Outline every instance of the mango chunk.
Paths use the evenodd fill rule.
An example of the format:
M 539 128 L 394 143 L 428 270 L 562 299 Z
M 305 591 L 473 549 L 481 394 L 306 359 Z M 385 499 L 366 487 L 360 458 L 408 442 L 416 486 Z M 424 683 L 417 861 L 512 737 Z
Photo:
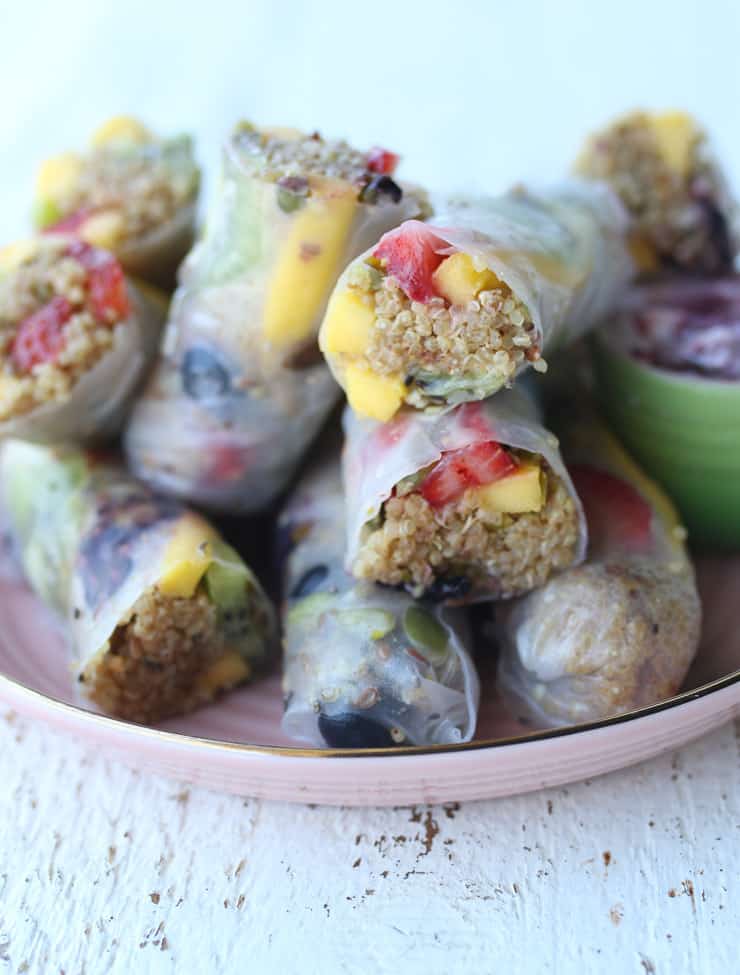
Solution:
M 84 240 L 93 245 L 104 249 L 113 250 L 120 241 L 124 230 L 124 217 L 119 211 L 109 210 L 96 213 L 87 218 L 80 229 L 80 235 Z
M 468 254 L 457 252 L 444 260 L 433 274 L 435 289 L 453 305 L 465 305 L 472 300 L 483 290 L 488 290 L 502 285 L 497 276 L 489 268 L 477 269 L 473 260 Z
M 370 342 L 375 316 L 373 309 L 357 294 L 349 289 L 335 294 L 330 301 L 320 334 L 320 345 L 323 352 L 329 356 L 342 355 L 353 357 L 361 356 L 366 350 Z
M 153 135 L 150 130 L 134 117 L 123 115 L 119 115 L 109 119 L 97 128 L 91 138 L 92 145 L 97 148 L 116 143 L 133 144 L 143 144 L 153 141 Z
M 390 419 L 397 411 L 402 403 L 406 388 L 400 376 L 380 376 L 358 363 L 349 363 L 346 368 L 344 377 L 346 394 L 351 407 L 360 415 L 384 422 Z
M 658 254 L 648 241 L 642 237 L 632 234 L 628 241 L 628 248 L 631 256 L 638 270 L 643 273 L 650 273 L 658 270 L 659 266 L 659 261 Z
M 336 181 L 318 181 L 304 206 L 290 215 L 291 227 L 278 259 L 269 285 L 265 303 L 264 336 L 279 348 L 307 340 L 313 333 L 327 295 L 335 282 L 342 262 L 345 244 L 357 207 L 356 190 L 347 184 Z
M 690 169 L 695 145 L 699 137 L 699 133 L 693 119 L 687 113 L 679 111 L 672 111 L 652 116 L 651 124 L 658 146 L 659 151 L 666 165 L 673 171 L 683 176 L 687 175 Z
M 81 159 L 77 154 L 69 152 L 49 158 L 42 163 L 38 171 L 36 181 L 36 188 L 37 196 L 44 200 L 59 200 L 69 196 L 74 192 L 80 178 L 83 164 Z
M 481 507 L 493 512 L 513 514 L 540 511 L 545 501 L 540 465 L 534 462 L 525 462 L 509 475 L 489 485 L 475 489 L 476 497 Z
M 161 593 L 168 596 L 188 598 L 193 595 L 198 584 L 213 561 L 212 544 L 218 537 L 206 522 L 194 515 L 186 515 L 181 520 L 163 556 L 162 571 L 158 581 L 158 587 Z
M 250 664 L 236 651 L 230 651 L 214 662 L 197 680 L 198 690 L 211 696 L 220 690 L 231 688 L 248 679 L 251 673 Z

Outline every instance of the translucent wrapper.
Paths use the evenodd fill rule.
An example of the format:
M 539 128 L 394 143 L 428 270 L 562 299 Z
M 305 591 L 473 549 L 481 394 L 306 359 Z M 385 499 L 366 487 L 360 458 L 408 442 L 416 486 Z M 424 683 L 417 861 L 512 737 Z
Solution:
M 352 570 L 367 540 L 366 526 L 377 518 L 383 506 L 401 482 L 439 461 L 443 453 L 489 442 L 542 457 L 564 488 L 573 503 L 578 530 L 571 561 L 576 564 L 584 558 L 587 542 L 586 526 L 581 505 L 561 457 L 557 438 L 541 425 L 534 402 L 518 389 L 512 389 L 482 403 L 465 404 L 442 414 L 427 414 L 407 410 L 385 425 L 360 418 L 348 408 L 343 416 L 346 438 L 343 465 L 347 503 L 347 568 Z M 461 601 L 469 602 L 495 598 L 507 598 L 514 595 L 493 575 L 475 582 L 462 593 Z M 457 601 L 458 596 L 452 593 L 450 598 Z
M 500 647 L 498 685 L 511 711 L 540 727 L 553 727 L 600 719 L 661 701 L 678 692 L 696 651 L 700 635 L 701 609 L 692 567 L 684 544 L 685 534 L 673 506 L 661 490 L 640 471 L 606 429 L 586 413 L 568 420 L 563 431 L 565 456 L 587 513 L 591 543 L 585 564 L 556 576 L 541 589 L 496 610 Z
M 187 135 L 159 138 L 138 120 L 128 116 L 116 116 L 103 123 L 93 135 L 90 148 L 84 152 L 66 152 L 44 161 L 38 170 L 34 214 L 34 222 L 42 230 L 62 230 L 114 253 L 127 272 L 160 287 L 174 288 L 177 267 L 193 245 L 200 174 L 194 158 L 192 139 Z
M 572 181 L 540 193 L 521 188 L 497 198 L 434 200 L 437 212 L 428 225 L 408 221 L 350 264 L 335 287 L 320 337 L 322 350 L 355 411 L 379 420 L 389 419 L 403 402 L 419 409 L 435 409 L 490 396 L 530 365 L 543 370 L 542 357 L 572 342 L 611 312 L 634 270 L 626 245 L 627 216 L 616 195 L 606 185 Z M 397 279 L 407 298 L 396 296 L 391 305 L 413 298 L 404 314 L 408 320 L 396 335 L 392 311 L 379 311 L 378 298 L 388 277 Z M 465 255 L 467 266 L 445 276 L 446 257 Z M 409 346 L 408 329 L 418 332 L 418 344 Z M 389 365 L 387 346 L 398 355 Z
M 420 210 L 416 195 L 406 191 L 399 202 L 384 198 L 373 204 L 360 202 L 357 187 L 347 181 L 309 174 L 295 179 L 306 184 L 304 196 L 285 188 L 263 174 L 260 162 L 238 149 L 238 131 L 225 145 L 219 191 L 203 237 L 184 264 L 172 306 L 160 362 L 133 417 L 127 436 L 127 451 L 133 467 L 142 478 L 164 490 L 223 511 L 255 511 L 267 504 L 284 486 L 340 394 L 316 350 L 316 333 L 331 288 L 345 263 L 386 230 Z
M 127 272 L 153 284 L 170 290 L 174 287 L 178 268 L 192 246 L 195 239 L 197 203 L 193 202 L 180 208 L 174 216 L 160 226 L 144 234 L 136 240 L 123 244 L 116 249 L 116 253 Z
M 292 737 L 319 747 L 388 747 L 401 744 L 424 745 L 454 743 L 469 740 L 475 731 L 480 685 L 470 655 L 466 621 L 460 612 L 417 603 L 405 594 L 353 580 L 342 568 L 344 504 L 338 459 L 317 467 L 302 481 L 280 519 L 279 531 L 289 550 L 285 565 L 284 646 L 284 731 Z
M 153 494 L 118 467 L 73 448 L 48 448 L 10 440 L 0 452 L 0 493 L 5 519 L 27 578 L 38 595 L 61 617 L 72 648 L 72 668 L 81 692 L 105 711 L 136 721 L 151 721 L 192 709 L 247 678 L 266 663 L 275 643 L 275 623 L 272 609 L 253 573 L 205 520 L 171 500 Z
M 573 180 L 541 192 L 520 187 L 499 198 L 478 201 L 452 200 L 432 221 L 436 233 L 455 249 L 470 254 L 492 270 L 530 310 L 542 352 L 547 355 L 571 343 L 606 317 L 615 307 L 632 276 L 633 265 L 625 244 L 629 218 L 616 195 L 606 185 Z
M 166 304 L 158 293 L 143 286 L 135 286 L 129 281 L 126 286 L 132 309 L 129 317 L 115 327 L 112 347 L 74 386 L 65 399 L 46 403 L 28 412 L 0 424 L 0 440 L 14 437 L 45 444 L 68 442 L 84 443 L 106 440 L 120 432 L 134 397 L 155 357 L 166 312 Z
M 581 177 L 606 182 L 618 193 L 630 215 L 629 247 L 642 276 L 685 274 L 713 275 L 730 273 L 740 245 L 737 208 L 729 185 L 707 133 L 695 119 L 684 111 L 636 111 L 617 119 L 589 137 L 575 165 L 575 170 Z

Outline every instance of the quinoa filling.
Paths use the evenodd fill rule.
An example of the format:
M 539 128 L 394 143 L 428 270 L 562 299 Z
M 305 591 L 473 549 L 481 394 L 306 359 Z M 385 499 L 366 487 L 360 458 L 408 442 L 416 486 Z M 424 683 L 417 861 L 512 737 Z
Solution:
M 289 211 L 300 206 L 302 199 L 311 195 L 310 177 L 321 177 L 346 182 L 356 187 L 359 202 L 373 204 L 388 200 L 399 204 L 403 196 L 403 190 L 391 177 L 398 162 L 398 156 L 380 148 L 365 152 L 355 149 L 343 140 L 326 140 L 317 132 L 308 135 L 296 133 L 295 137 L 278 131 L 262 130 L 245 121 L 236 128 L 232 141 L 241 158 L 255 169 L 261 179 L 278 184 L 278 202 L 282 209 Z
M 437 593 L 448 595 L 443 580 L 455 580 L 461 596 L 472 588 L 480 587 L 508 597 L 524 593 L 543 584 L 554 571 L 568 567 L 575 558 L 579 536 L 579 519 L 574 503 L 561 480 L 541 461 L 545 490 L 544 503 L 539 511 L 510 514 L 493 511 L 481 506 L 474 491 L 467 491 L 458 499 L 440 508 L 434 507 L 417 491 L 391 497 L 385 502 L 377 519 L 365 526 L 360 550 L 352 569 L 356 576 L 393 586 L 404 585 L 417 597 Z
M 44 239 L 9 273 L 0 276 L 0 422 L 22 415 L 46 403 L 64 400 L 76 384 L 112 347 L 116 330 L 129 315 L 130 307 L 123 271 L 113 257 L 84 243 L 59 237 Z
M 348 279 L 348 288 L 374 311 L 374 320 L 363 364 L 379 375 L 402 375 L 408 391 L 406 401 L 415 406 L 422 407 L 435 401 L 450 402 L 450 390 L 480 387 L 480 395 L 486 395 L 510 383 L 526 362 L 530 362 L 537 371 L 545 371 L 547 367 L 538 347 L 535 327 L 525 306 L 505 284 L 481 291 L 464 305 L 453 305 L 439 295 L 422 302 L 410 299 L 394 276 L 364 262 L 351 269 Z
M 62 230 L 76 230 L 78 225 L 94 219 L 100 223 L 100 232 L 113 239 L 118 247 L 137 240 L 173 219 L 178 212 L 196 198 L 199 183 L 198 172 L 192 157 L 190 138 L 183 137 L 165 142 L 153 142 L 128 146 L 103 146 L 78 159 L 75 175 L 63 192 L 55 193 L 53 203 L 40 222 Z
M 705 136 L 697 128 L 686 169 L 671 166 L 661 151 L 650 116 L 638 112 L 618 122 L 593 138 L 576 167 L 585 177 L 607 181 L 619 196 L 632 217 L 637 262 L 646 270 L 659 261 L 682 267 L 714 272 L 730 268 L 733 261 L 733 252 L 721 178 L 707 150 Z
M 145 592 L 132 607 L 129 617 L 117 627 L 102 659 L 89 665 L 80 678 L 91 698 L 105 712 L 131 721 L 150 723 L 190 711 L 207 702 L 220 690 L 224 690 L 238 682 L 238 676 L 218 682 L 217 686 L 202 680 L 215 663 L 223 658 L 227 649 L 224 631 L 220 624 L 218 610 L 201 586 L 192 598 L 165 596 L 154 586 Z

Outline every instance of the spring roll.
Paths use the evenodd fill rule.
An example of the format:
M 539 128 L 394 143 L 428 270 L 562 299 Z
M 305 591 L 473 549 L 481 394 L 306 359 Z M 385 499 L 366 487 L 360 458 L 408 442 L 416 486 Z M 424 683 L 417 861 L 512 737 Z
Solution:
M 114 255 L 71 237 L 52 235 L 12 245 L 0 250 L 0 438 L 15 437 L 46 443 L 103 439 L 119 432 L 131 400 L 156 353 L 167 304 L 150 288 L 127 281 Z
M 463 612 L 418 603 L 404 593 L 354 580 L 345 572 L 342 563 L 344 544 L 344 506 L 338 457 L 324 462 L 303 478 L 279 520 L 280 537 L 289 552 L 285 564 L 284 642 L 284 731 L 290 736 L 318 747 L 363 748 L 457 743 L 471 739 L 475 728 L 479 694 L 478 680 L 469 652 L 469 637 Z
M 61 618 L 72 649 L 72 669 L 83 697 L 106 713 L 132 721 L 149 723 L 192 710 L 213 700 L 216 695 L 244 681 L 268 662 L 275 640 L 274 613 L 253 573 L 207 521 L 170 500 L 155 495 L 115 465 L 73 448 L 49 448 L 11 440 L 0 451 L 0 491 L 5 517 L 21 563 L 32 588 Z
M 359 578 L 405 588 L 415 596 L 452 603 L 509 598 L 543 584 L 553 572 L 578 563 L 585 553 L 586 533 L 582 509 L 559 453 L 557 439 L 540 424 L 532 400 L 515 388 L 482 403 L 467 403 L 438 416 L 405 410 L 386 425 L 360 418 L 349 409 L 345 413 L 344 475 L 348 507 L 348 569 Z
M 520 189 L 495 199 L 453 202 L 429 224 L 408 220 L 350 264 L 335 287 L 321 330 L 320 347 L 356 413 L 381 421 L 389 420 L 403 404 L 422 410 L 484 399 L 508 384 L 529 365 L 544 372 L 547 352 L 574 340 L 611 310 L 633 270 L 625 245 L 626 215 L 617 198 L 607 187 L 573 182 L 541 195 Z
M 551 579 L 544 587 L 495 611 L 500 647 L 497 683 L 511 711 L 540 727 L 553 727 L 601 719 L 665 700 L 678 691 L 696 652 L 700 635 L 701 609 L 691 563 L 684 542 L 686 533 L 672 504 L 654 482 L 647 478 L 612 436 L 594 419 L 575 417 L 562 429 L 565 458 L 587 514 L 590 543 L 586 562 Z
M 631 221 L 630 248 L 637 265 L 644 275 L 675 271 L 720 275 L 731 270 L 739 245 L 736 207 L 731 197 L 726 179 L 713 153 L 706 133 L 689 114 L 679 111 L 656 113 L 636 111 L 617 120 L 589 138 L 576 164 L 576 171 L 581 177 L 607 182 L 619 196 L 629 213 Z
M 391 178 L 398 157 L 385 151 L 359 152 L 346 144 L 284 130 L 260 130 L 246 123 L 238 126 L 225 146 L 220 191 L 204 237 L 185 262 L 173 304 L 160 363 L 132 420 L 127 439 L 128 456 L 137 474 L 160 489 L 222 511 L 255 511 L 265 506 L 282 489 L 340 394 L 317 350 L 316 335 L 328 296 L 344 264 L 386 230 L 424 209 L 418 194 L 405 190 Z
M 93 136 L 91 147 L 87 153 L 67 152 L 46 160 L 38 170 L 34 219 L 39 230 L 73 233 L 93 245 L 112 251 L 127 272 L 162 287 L 174 287 L 175 271 L 193 243 L 200 175 L 193 157 L 192 139 L 184 135 L 166 139 L 159 138 L 136 119 L 120 115 L 104 123 Z

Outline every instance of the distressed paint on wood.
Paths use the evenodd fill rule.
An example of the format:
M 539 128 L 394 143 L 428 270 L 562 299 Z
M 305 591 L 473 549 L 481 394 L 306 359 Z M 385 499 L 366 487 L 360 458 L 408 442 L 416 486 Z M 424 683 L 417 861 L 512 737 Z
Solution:
M 141 775 L 8 712 L 0 722 L 2 848 L 0 852 L 0 973 L 209 972 L 402 972 L 406 975 L 477 971 L 569 972 L 579 968 L 622 973 L 729 971 L 735 963 L 740 889 L 740 724 L 730 725 L 674 754 L 599 779 L 517 798 L 471 804 L 387 809 L 334 809 L 252 801 L 188 788 Z

